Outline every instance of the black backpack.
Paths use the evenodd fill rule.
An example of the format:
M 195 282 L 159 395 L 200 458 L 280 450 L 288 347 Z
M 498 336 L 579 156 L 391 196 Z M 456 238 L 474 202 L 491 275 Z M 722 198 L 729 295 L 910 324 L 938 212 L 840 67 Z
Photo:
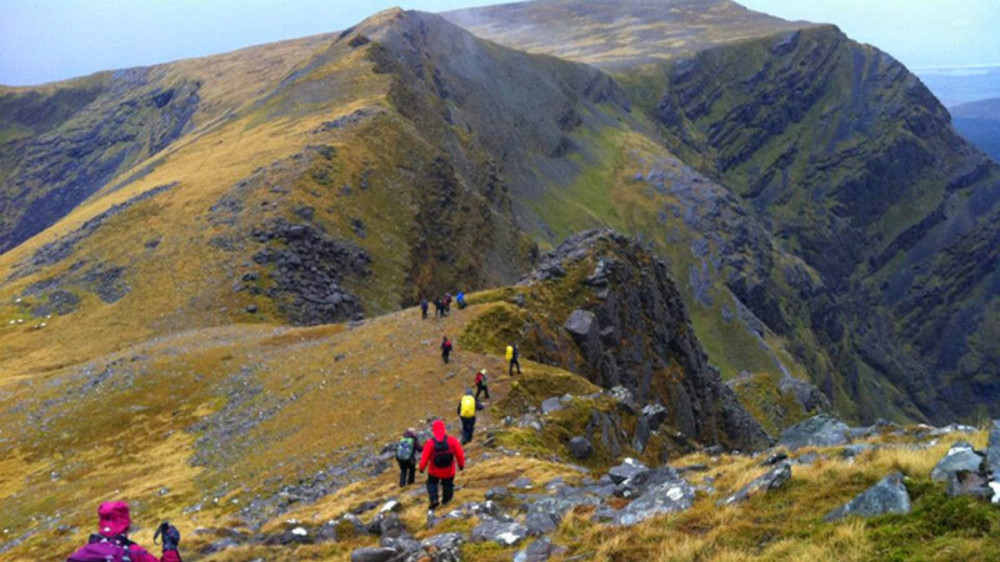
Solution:
M 440 441 L 436 439 L 433 440 L 434 444 L 432 457 L 434 466 L 441 468 L 448 468 L 454 463 L 454 456 L 450 448 L 447 436 L 445 439 Z

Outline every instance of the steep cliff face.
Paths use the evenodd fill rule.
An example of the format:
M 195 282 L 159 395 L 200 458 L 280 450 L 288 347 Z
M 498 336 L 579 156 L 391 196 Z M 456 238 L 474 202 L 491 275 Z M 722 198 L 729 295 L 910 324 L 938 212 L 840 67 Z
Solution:
M 53 92 L 13 91 L 0 96 L 0 127 L 6 135 L 0 137 L 3 155 L 0 159 L 0 213 L 5 217 L 0 226 L 0 252 L 10 249 L 52 225 L 122 172 L 161 151 L 187 130 L 199 104 L 198 83 L 180 81 L 165 86 L 150 81 L 148 69 L 135 69 L 79 80 Z
M 967 338 L 978 330 L 981 305 L 987 308 L 997 294 L 991 283 L 996 257 L 985 248 L 996 230 L 1000 169 L 953 133 L 947 112 L 905 67 L 872 47 L 855 44 L 833 27 L 820 27 L 707 51 L 668 65 L 654 78 L 640 70 L 627 77 L 644 110 L 670 132 L 674 148 L 749 202 L 777 238 L 819 272 L 830 293 L 829 301 L 815 303 L 803 318 L 831 353 L 852 399 L 866 403 L 865 410 L 877 411 L 882 393 L 870 380 L 882 378 L 903 391 L 916 408 L 911 415 L 942 419 L 956 412 L 970 415 L 981 402 L 965 391 L 961 400 L 947 397 L 955 376 L 942 386 L 939 371 L 954 373 L 967 347 Z M 763 317 L 767 315 L 752 298 L 743 301 Z
M 671 276 L 668 265 L 634 240 L 610 231 L 589 231 L 572 237 L 542 258 L 536 270 L 521 285 L 525 288 L 515 300 L 521 303 L 519 311 L 487 315 L 469 329 L 473 332 L 492 333 L 519 341 L 526 357 L 582 374 L 605 389 L 624 385 L 641 405 L 659 403 L 666 406 L 667 423 L 689 436 L 709 445 L 719 443 L 744 450 L 758 448 L 768 443 L 770 438 L 741 405 L 733 391 L 723 384 L 718 371 L 710 367 L 701 344 L 695 334 L 683 300 Z

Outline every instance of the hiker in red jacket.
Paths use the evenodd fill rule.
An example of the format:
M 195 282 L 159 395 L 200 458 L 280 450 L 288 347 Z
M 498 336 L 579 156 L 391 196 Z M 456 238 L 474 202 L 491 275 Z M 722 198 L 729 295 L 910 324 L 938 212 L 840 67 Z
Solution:
M 449 363 L 449 357 L 453 349 L 453 345 L 446 335 L 443 338 L 440 348 L 442 353 L 442 358 L 445 364 Z
M 67 559 L 67 562 L 104 562 L 108 560 L 121 560 L 126 557 L 132 562 L 181 562 L 181 558 L 177 550 L 181 534 L 176 528 L 168 523 L 163 523 L 154 536 L 154 543 L 161 534 L 163 538 L 163 556 L 158 558 L 127 538 L 131 523 L 128 504 L 120 501 L 102 503 L 98 510 L 99 524 L 98 533 L 91 535 L 87 545 L 83 546 Z
M 460 443 L 454 437 L 447 435 L 444 422 L 440 419 L 433 422 L 432 427 L 433 438 L 425 442 L 419 468 L 422 474 L 427 467 L 428 471 L 427 487 L 430 503 L 429 517 L 433 517 L 433 510 L 438 507 L 438 485 L 440 482 L 443 492 L 443 500 L 441 505 L 446 505 L 452 500 L 454 489 L 454 478 L 456 474 L 456 464 L 459 470 L 464 470 L 465 460 L 464 452 Z

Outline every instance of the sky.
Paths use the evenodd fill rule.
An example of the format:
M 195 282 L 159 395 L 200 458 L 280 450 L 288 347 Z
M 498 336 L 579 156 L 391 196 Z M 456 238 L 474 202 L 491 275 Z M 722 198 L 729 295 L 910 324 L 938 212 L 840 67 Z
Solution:
M 251 45 L 345 29 L 375 12 L 397 5 L 407 9 L 437 11 L 500 3 L 496 0 L 21 0 L 0 0 L 0 85 L 25 85 L 38 84 L 110 69 L 147 65 L 224 52 Z M 835 23 L 852 38 L 878 46 L 912 68 L 1000 64 L 1000 0 L 742 0 L 743 5 L 788 19 Z

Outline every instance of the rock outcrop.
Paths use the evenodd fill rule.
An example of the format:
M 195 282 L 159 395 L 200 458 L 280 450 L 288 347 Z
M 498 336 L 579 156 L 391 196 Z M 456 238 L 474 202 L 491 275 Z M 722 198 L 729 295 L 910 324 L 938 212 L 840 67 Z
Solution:
M 525 279 L 527 296 L 524 306 L 529 340 L 521 347 L 527 357 L 584 374 L 594 382 L 606 388 L 622 387 L 636 403 L 633 413 L 642 416 L 641 407 L 656 404 L 649 412 L 652 421 L 664 423 L 706 444 L 721 443 L 729 447 L 746 450 L 765 446 L 771 440 L 759 425 L 741 406 L 733 392 L 721 382 L 719 373 L 708 365 L 706 355 L 690 324 L 686 309 L 666 264 L 635 241 L 612 231 L 592 231 L 575 235 L 542 258 L 536 270 Z

